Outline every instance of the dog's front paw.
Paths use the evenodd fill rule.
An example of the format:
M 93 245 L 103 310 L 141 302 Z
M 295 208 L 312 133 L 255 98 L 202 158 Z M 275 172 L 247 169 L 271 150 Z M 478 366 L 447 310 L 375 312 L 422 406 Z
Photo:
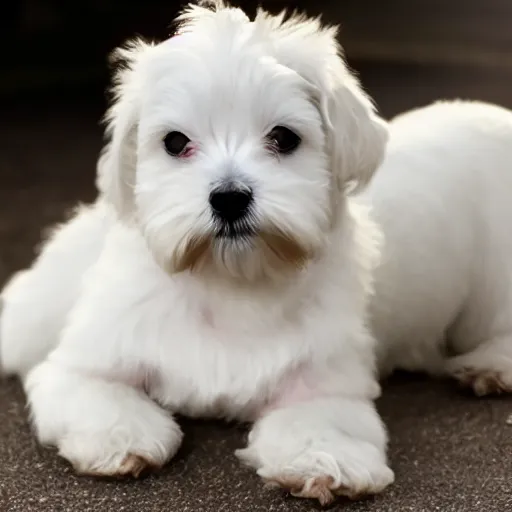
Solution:
M 317 499 L 323 505 L 327 505 L 338 496 L 344 496 L 352 499 L 356 499 L 381 492 L 394 481 L 394 474 L 382 459 L 381 455 L 375 447 L 366 443 L 340 436 L 329 441 L 320 439 L 322 434 L 319 432 L 319 440 L 308 443 L 300 450 L 298 446 L 294 453 L 285 454 L 276 447 L 273 451 L 270 446 L 264 447 L 256 443 L 236 453 L 243 462 L 255 468 L 266 484 L 282 488 L 298 497 Z
M 267 484 L 283 488 L 295 496 L 316 499 L 323 505 L 330 503 L 337 496 L 344 496 L 353 499 L 381 492 L 394 481 L 393 471 L 388 467 L 386 461 L 384 433 L 379 432 L 381 426 L 377 419 L 373 425 L 362 425 L 360 436 L 331 424 L 308 420 L 295 422 L 285 415 L 264 419 L 250 434 L 248 448 L 237 451 L 237 456 L 246 464 L 256 469 L 258 473 Z
M 177 426 L 169 416 L 169 422 L 147 425 L 147 431 L 139 430 L 128 424 L 115 428 L 111 431 L 100 431 L 93 433 L 79 431 L 69 434 L 56 442 L 60 455 L 68 460 L 78 474 L 102 477 L 138 477 L 161 468 L 177 450 L 181 442 L 182 434 Z
M 181 444 L 182 432 L 172 416 L 162 409 L 139 390 L 123 384 L 100 379 L 69 370 L 55 363 L 45 362 L 34 369 L 24 381 L 31 409 L 32 420 L 39 439 L 44 444 L 56 446 L 60 455 L 69 461 L 78 473 L 97 476 L 139 476 L 146 471 L 161 467 L 175 454 Z

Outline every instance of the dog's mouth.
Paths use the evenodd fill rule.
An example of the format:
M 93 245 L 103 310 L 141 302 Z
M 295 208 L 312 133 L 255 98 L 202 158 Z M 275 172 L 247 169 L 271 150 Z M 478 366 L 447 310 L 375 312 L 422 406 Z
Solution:
M 258 230 L 254 222 L 254 221 L 243 219 L 233 222 L 224 222 L 220 223 L 215 227 L 214 236 L 215 240 L 236 241 L 243 240 L 248 241 L 258 235 Z

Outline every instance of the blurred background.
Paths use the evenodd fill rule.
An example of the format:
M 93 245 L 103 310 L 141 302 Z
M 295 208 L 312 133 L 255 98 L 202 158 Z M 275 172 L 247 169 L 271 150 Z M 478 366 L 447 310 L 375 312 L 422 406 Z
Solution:
M 94 196 L 93 179 L 97 155 L 102 143 L 102 132 L 98 123 L 106 105 L 105 91 L 109 81 L 107 56 L 111 50 L 135 34 L 158 39 L 168 37 L 170 22 L 183 3 L 169 0 L 89 0 L 83 3 L 64 0 L 4 0 L 0 9 L 2 58 L 0 68 L 0 173 L 2 180 L 0 195 L 0 283 L 14 270 L 26 264 L 32 257 L 32 246 L 39 240 L 41 227 L 61 219 L 64 211 L 77 200 L 91 200 Z M 262 0 L 262 5 L 270 11 L 298 8 L 314 15 L 321 13 L 326 21 L 341 24 L 340 38 L 352 68 L 358 72 L 365 87 L 375 99 L 383 115 L 388 117 L 409 108 L 425 104 L 437 98 L 471 98 L 495 102 L 512 108 L 512 0 L 305 0 L 294 2 Z M 257 1 L 241 0 L 237 4 L 254 13 Z

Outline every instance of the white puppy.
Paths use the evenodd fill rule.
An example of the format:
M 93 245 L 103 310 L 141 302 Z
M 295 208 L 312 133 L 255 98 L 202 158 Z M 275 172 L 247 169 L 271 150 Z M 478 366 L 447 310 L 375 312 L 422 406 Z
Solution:
M 5 371 L 22 375 L 39 441 L 55 445 L 79 472 L 102 475 L 138 474 L 146 468 L 160 466 L 175 455 L 183 434 L 169 412 L 254 421 L 247 448 L 237 454 L 267 481 L 326 504 L 336 494 L 351 496 L 379 492 L 394 480 L 386 461 L 386 433 L 372 402 L 379 394 L 374 361 L 374 343 L 364 321 L 373 268 L 377 261 L 379 234 L 363 209 L 345 195 L 347 185 L 365 186 L 382 160 L 388 131 L 340 57 L 334 31 L 313 20 L 272 17 L 261 11 L 253 23 L 239 10 L 218 6 L 216 11 L 191 6 L 182 17 L 179 35 L 156 46 L 137 42 L 117 54 L 126 64 L 119 74 L 116 101 L 109 115 L 110 142 L 99 164 L 100 200 L 56 231 L 31 269 L 16 276 L 5 289 L 1 329 L 1 355 Z
M 384 163 L 365 192 L 372 204 L 375 216 L 385 235 L 385 250 L 375 276 L 375 294 L 371 304 L 372 328 L 379 342 L 379 362 L 383 374 L 397 368 L 453 377 L 465 386 L 472 387 L 477 395 L 512 391 L 512 212 L 512 111 L 480 103 L 454 102 L 440 103 L 399 116 L 390 125 L 390 138 Z

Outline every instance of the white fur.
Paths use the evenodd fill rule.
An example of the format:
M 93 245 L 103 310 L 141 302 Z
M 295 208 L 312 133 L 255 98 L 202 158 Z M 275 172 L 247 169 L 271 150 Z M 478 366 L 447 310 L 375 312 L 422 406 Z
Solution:
M 184 16 L 180 35 L 158 45 L 134 44 L 118 53 L 128 65 L 118 76 L 117 99 L 109 115 L 109 143 L 98 166 L 99 200 L 57 231 L 32 267 L 5 288 L 1 330 L 1 356 L 6 372 L 22 374 L 39 440 L 54 445 L 81 472 L 100 474 L 139 473 L 140 464 L 160 466 L 178 449 L 182 435 L 169 412 L 255 421 L 248 447 L 239 455 L 267 480 L 327 503 L 335 493 L 353 496 L 380 491 L 394 479 L 386 463 L 386 433 L 372 403 L 379 393 L 374 364 L 374 342 L 365 325 L 366 302 L 371 289 L 371 272 L 377 260 L 379 234 L 364 209 L 343 192 L 354 181 L 361 189 L 371 178 L 383 155 L 388 131 L 338 55 L 334 29 L 322 28 L 317 21 L 296 19 L 289 22 L 261 13 L 253 24 L 240 11 L 219 6 L 216 13 L 194 6 Z M 228 177 L 254 189 L 254 237 L 236 243 L 216 240 L 208 199 L 212 186 Z M 277 157 L 265 147 L 265 135 L 276 125 L 286 125 L 300 134 L 303 142 L 294 154 Z M 188 159 L 171 157 L 163 149 L 162 138 L 172 130 L 184 131 L 193 142 L 195 154 Z M 198 240 L 207 242 L 208 250 L 192 256 Z
M 493 391 L 512 391 L 512 178 L 512 112 L 500 107 L 474 102 L 442 102 L 398 117 L 390 124 L 390 138 L 385 159 L 365 195 L 372 204 L 374 216 L 384 230 L 386 241 L 382 262 L 376 273 L 376 292 L 371 303 L 372 327 L 379 340 L 379 358 L 382 372 L 386 373 L 395 368 L 454 376 L 464 384 L 471 384 L 478 395 Z

